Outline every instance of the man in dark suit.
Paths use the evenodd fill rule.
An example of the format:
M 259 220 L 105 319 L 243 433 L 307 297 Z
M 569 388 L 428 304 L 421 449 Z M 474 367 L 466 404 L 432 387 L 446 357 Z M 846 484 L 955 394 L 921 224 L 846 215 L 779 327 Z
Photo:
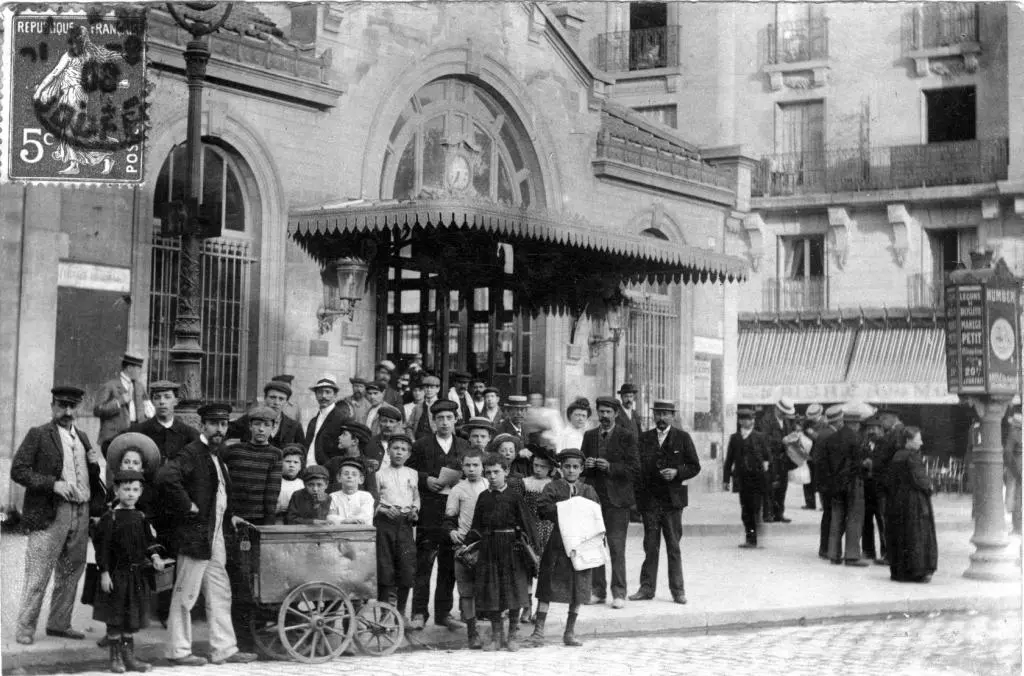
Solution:
M 723 468 L 724 489 L 728 491 L 731 479 L 733 491 L 739 493 L 741 512 L 741 518 L 745 532 L 745 542 L 738 546 L 745 549 L 759 548 L 758 537 L 761 529 L 762 501 L 766 496 L 766 474 L 770 466 L 770 455 L 763 437 L 754 430 L 754 412 L 749 409 L 740 409 L 737 413 L 739 431 L 730 436 L 727 453 Z
M 177 396 L 180 385 L 170 381 L 162 380 L 150 384 L 150 390 L 156 415 L 146 421 L 132 425 L 129 431 L 141 433 L 153 440 L 161 454 L 161 463 L 177 456 L 185 446 L 199 438 L 199 432 L 174 415 L 178 401 Z
M 382 360 L 375 365 L 375 380 L 382 383 L 384 387 L 383 391 L 384 401 L 390 405 L 402 410 L 404 404 L 401 394 L 393 387 L 394 375 L 396 368 L 395 364 L 389 360 Z
M 458 403 L 448 400 L 438 400 L 431 408 L 436 432 L 415 442 L 406 465 L 418 473 L 421 506 L 416 531 L 417 562 L 412 607 L 411 630 L 422 629 L 429 616 L 430 580 L 435 559 L 438 567 L 434 599 L 434 623 L 455 630 L 464 626 L 451 616 L 455 583 L 453 546 L 448 532 L 443 527 L 447 497 L 450 489 L 440 483 L 438 477 L 443 467 L 460 471 L 463 457 L 469 448 L 468 442 L 454 434 Z
M 824 450 L 826 485 L 831 496 L 831 508 L 828 556 L 833 564 L 862 567 L 869 565 L 861 557 L 861 542 L 864 512 L 863 473 L 866 468 L 870 468 L 870 461 L 865 456 L 859 433 L 861 415 L 857 410 L 850 408 L 844 410 L 842 427 L 825 441 Z
M 213 664 L 253 662 L 257 655 L 239 651 L 235 632 L 232 625 L 232 593 L 227 568 L 227 552 L 234 547 L 235 527 L 246 522 L 231 512 L 231 483 L 228 469 L 217 455 L 226 435 L 231 408 L 229 404 L 213 403 L 199 408 L 203 432 L 198 440 L 187 445 L 176 458 L 167 462 L 158 472 L 156 480 L 167 500 L 167 509 L 176 516 L 177 525 L 173 536 L 177 552 L 177 570 L 168 623 L 168 658 L 171 663 L 180 666 L 203 666 L 208 659 L 192 654 L 190 612 L 201 590 L 205 596 L 211 658 Z
M 283 449 L 286 445 L 304 442 L 304 434 L 298 422 L 286 415 L 284 411 L 290 400 L 292 389 L 288 383 L 271 380 L 264 387 L 264 405 L 272 410 L 277 417 L 272 424 L 269 444 L 279 449 Z M 246 413 L 230 423 L 227 435 L 227 439 L 238 439 L 244 443 L 250 441 L 252 437 L 250 427 L 250 414 Z
M 628 383 L 624 383 L 618 391 L 621 407 L 616 417 L 616 424 L 627 428 L 633 431 L 634 435 L 639 439 L 642 431 L 641 427 L 639 414 L 636 410 L 636 401 L 638 390 L 635 385 Z
M 784 516 L 786 494 L 788 487 L 788 472 L 797 467 L 789 458 L 782 440 L 794 430 L 795 405 L 788 397 L 782 397 L 775 405 L 771 412 L 762 418 L 758 430 L 765 439 L 772 459 L 769 475 L 769 491 L 764 502 L 764 520 L 785 523 L 792 521 Z
M 505 416 L 497 427 L 497 434 L 510 434 L 521 438 L 524 444 L 528 442 L 525 436 L 524 425 L 526 413 L 529 406 L 527 397 L 520 395 L 512 395 L 508 397 L 504 407 Z
M 679 542 L 682 532 L 682 510 L 688 505 L 688 488 L 682 483 L 700 473 L 700 462 L 692 439 L 688 433 L 671 425 L 677 409 L 672 402 L 656 401 L 652 408 L 655 428 L 641 434 L 639 441 L 641 477 L 637 487 L 637 503 L 643 519 L 645 559 L 641 569 L 639 591 L 628 598 L 636 601 L 653 599 L 655 595 L 659 563 L 661 537 L 665 539 L 670 589 L 674 603 L 685 604 L 686 600 Z
M 149 397 L 140 380 L 145 359 L 125 353 L 122 359 L 122 365 L 119 377 L 104 384 L 98 393 L 93 413 L 102 422 L 97 441 L 104 454 L 110 441 L 121 432 L 127 431 L 132 424 L 143 421 L 148 418 L 146 407 Z
M 631 511 L 635 504 L 634 485 L 640 474 L 637 439 L 631 430 L 615 423 L 620 403 L 613 397 L 598 397 L 596 406 L 599 420 L 599 427 L 584 434 L 581 450 L 586 458 L 583 475 L 587 483 L 593 485 L 600 498 L 611 560 L 612 574 L 611 589 L 613 597 L 612 608 L 624 608 L 627 586 L 625 555 L 626 538 Z M 608 585 L 604 566 L 593 570 L 591 603 L 603 603 L 606 597 Z
M 92 447 L 87 437 L 74 424 L 84 393 L 76 387 L 54 387 L 51 391 L 52 422 L 30 429 L 12 460 L 11 479 L 26 488 L 21 522 L 28 533 L 25 563 L 25 579 L 16 631 L 16 641 L 20 644 L 32 644 L 46 588 L 51 576 L 55 577 L 46 635 L 81 640 L 85 634 L 70 627 L 78 583 L 85 569 L 88 538 L 90 497 L 102 497 L 98 451 Z
M 812 446 L 811 457 L 815 474 L 815 486 L 822 504 L 822 515 L 820 525 L 819 550 L 818 554 L 820 559 L 828 559 L 828 546 L 831 523 L 832 504 L 828 486 L 827 469 L 825 460 L 826 442 L 833 435 L 843 426 L 843 410 L 841 405 L 835 405 L 828 408 L 825 413 L 827 424 L 824 428 L 820 430 Z
M 307 452 L 305 466 L 318 465 L 325 465 L 329 458 L 338 454 L 337 443 L 341 430 L 341 425 L 352 418 L 351 411 L 344 401 L 336 401 L 340 390 L 333 376 L 325 375 L 310 388 L 314 392 L 319 408 L 317 415 L 312 418 L 307 426 L 304 442 Z

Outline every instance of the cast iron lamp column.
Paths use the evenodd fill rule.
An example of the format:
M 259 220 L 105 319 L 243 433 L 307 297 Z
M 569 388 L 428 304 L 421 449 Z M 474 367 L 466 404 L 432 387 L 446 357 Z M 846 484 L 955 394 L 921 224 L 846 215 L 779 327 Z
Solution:
M 210 52 L 208 35 L 218 30 L 230 16 L 232 5 L 228 3 L 194 2 L 184 4 L 192 12 L 186 17 L 169 2 L 166 6 L 174 21 L 192 36 L 184 53 L 188 89 L 187 148 L 186 215 L 181 241 L 177 313 L 174 328 L 174 343 L 170 350 L 172 372 L 181 386 L 179 394 L 184 415 L 192 414 L 203 397 L 201 329 L 202 324 L 201 269 L 202 241 L 204 237 L 199 219 L 202 179 L 200 172 L 202 147 L 201 134 L 202 93 Z

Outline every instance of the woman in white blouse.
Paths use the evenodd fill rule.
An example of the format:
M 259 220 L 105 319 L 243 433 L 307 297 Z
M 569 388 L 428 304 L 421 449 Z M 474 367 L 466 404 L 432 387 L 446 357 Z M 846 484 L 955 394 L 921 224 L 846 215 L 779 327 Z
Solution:
M 581 449 L 584 434 L 589 428 L 589 421 L 592 414 L 592 410 L 588 399 L 581 397 L 570 403 L 566 410 L 566 416 L 568 423 L 560 432 L 556 440 L 556 452 L 569 448 Z

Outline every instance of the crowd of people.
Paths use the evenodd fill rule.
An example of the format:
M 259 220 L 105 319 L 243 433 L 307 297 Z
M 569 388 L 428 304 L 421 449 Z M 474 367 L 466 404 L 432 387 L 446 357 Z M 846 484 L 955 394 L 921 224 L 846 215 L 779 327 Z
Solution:
M 880 409 L 867 417 L 863 406 L 852 403 L 834 405 L 823 411 L 821 404 L 810 404 L 800 417 L 791 401 L 783 397 L 755 427 L 755 411 L 743 408 L 737 413 L 739 431 L 730 437 L 724 467 L 724 482 L 739 494 L 746 539 L 739 547 L 759 549 L 762 521 L 790 522 L 784 515 L 785 496 L 791 473 L 806 467 L 808 476 L 804 481 L 804 509 L 816 510 L 819 495 L 822 511 L 818 556 L 836 565 L 863 567 L 873 563 L 888 566 L 893 581 L 928 583 L 936 569 L 938 557 L 934 516 L 931 503 L 932 487 L 923 462 L 921 430 L 903 425 L 896 410 Z
M 420 630 L 429 620 L 454 632 L 465 628 L 468 648 L 519 650 L 521 623 L 533 624 L 527 644 L 543 644 L 550 603 L 569 605 L 563 644 L 578 647 L 575 625 L 581 605 L 610 602 L 612 608 L 654 598 L 662 539 L 667 551 L 669 590 L 675 603 L 687 603 L 679 548 L 688 481 L 701 471 L 691 435 L 672 425 L 678 412 L 672 402 L 653 402 L 651 429 L 643 430 L 633 385 L 623 384 L 617 395 L 575 400 L 560 412 L 539 394 L 508 396 L 463 372 L 450 372 L 451 390 L 442 397 L 439 377 L 416 368 L 394 379 L 394 364 L 378 362 L 373 380 L 352 377 L 346 398 L 332 375 L 311 384 L 318 412 L 303 426 L 292 401 L 294 377 L 279 375 L 264 385 L 262 401 L 233 421 L 231 405 L 213 402 L 199 408 L 200 430 L 185 425 L 176 414 L 178 383 L 150 382 L 148 393 L 137 380 L 143 361 L 126 354 L 121 376 L 106 387 L 95 411 L 102 421 L 101 448 L 106 459 L 106 482 L 101 478 L 100 453 L 74 424 L 84 393 L 76 387 L 53 388 L 53 420 L 31 431 L 13 458 L 12 479 L 26 487 L 23 522 L 29 534 L 26 583 L 16 634 L 18 643 L 33 643 L 46 581 L 57 574 L 46 634 L 84 640 L 70 621 L 90 535 L 96 552 L 95 575 L 85 578 L 94 618 L 108 626 L 101 644 L 109 649 L 111 671 L 145 671 L 150 667 L 135 656 L 132 637 L 154 615 L 167 627 L 167 659 L 177 665 L 253 661 L 255 644 L 249 630 L 254 604 L 247 558 L 239 555 L 239 537 L 248 527 L 278 523 L 317 526 L 356 524 L 376 529 L 378 598 L 409 612 L 409 629 Z M 627 594 L 626 535 L 631 516 L 638 512 L 644 525 L 644 559 L 635 593 Z M 208 659 L 192 652 L 191 610 L 204 598 L 211 651 Z M 173 564 L 174 588 L 156 593 L 154 574 Z M 486 642 L 477 618 L 492 625 Z M 459 618 L 452 612 L 458 589 Z

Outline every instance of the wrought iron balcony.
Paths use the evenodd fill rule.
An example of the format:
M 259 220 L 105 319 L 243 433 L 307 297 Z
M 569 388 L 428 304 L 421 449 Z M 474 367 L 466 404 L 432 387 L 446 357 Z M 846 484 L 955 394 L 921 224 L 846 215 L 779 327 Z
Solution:
M 801 311 L 813 311 L 826 310 L 828 306 L 826 277 L 803 277 L 799 278 L 766 279 L 763 289 L 762 311 L 770 313 Z
M 784 196 L 805 194 L 926 187 L 988 183 L 1007 179 L 1008 140 L 1004 138 L 870 148 L 826 149 L 801 153 L 777 154 L 764 156 L 754 173 L 752 196 Z
M 679 26 L 668 26 L 655 28 L 605 33 L 596 37 L 593 44 L 594 60 L 598 68 L 610 73 L 647 70 L 647 69 L 679 66 Z
M 909 16 L 909 25 L 905 24 L 904 49 L 908 51 L 949 47 L 965 43 L 974 43 L 979 41 L 978 16 L 978 6 L 974 3 L 937 2 L 925 4 L 914 9 Z
M 828 23 L 826 18 L 782 23 L 768 26 L 767 64 L 785 64 L 828 59 Z
M 935 280 L 932 275 L 928 275 L 921 273 L 917 273 L 908 276 L 908 307 L 944 308 L 944 286 L 942 280 Z

